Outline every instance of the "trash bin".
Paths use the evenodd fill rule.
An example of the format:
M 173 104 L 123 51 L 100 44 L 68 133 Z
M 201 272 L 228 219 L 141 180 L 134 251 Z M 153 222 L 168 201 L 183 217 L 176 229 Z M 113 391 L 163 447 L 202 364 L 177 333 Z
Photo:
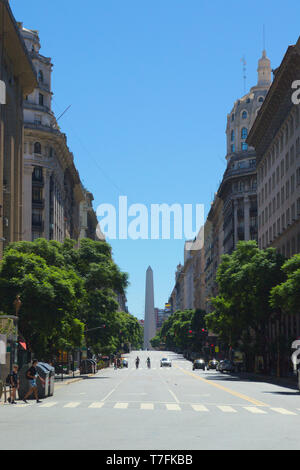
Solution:
M 38 366 L 41 365 L 49 372 L 48 383 L 48 388 L 46 391 L 46 383 L 45 386 L 45 392 L 46 396 L 53 396 L 54 394 L 55 373 L 55 368 L 49 364 L 47 363 L 39 363 Z
M 37 367 L 37 371 L 40 376 L 44 379 L 45 383 L 41 383 L 43 382 L 37 378 L 38 395 L 40 399 L 49 396 L 49 371 L 44 365 L 44 363 L 38 363 Z M 19 372 L 20 386 L 18 391 L 19 399 L 23 399 L 28 391 L 30 390 L 30 382 L 26 376 L 27 371 L 31 366 L 31 364 L 24 364 Z M 35 398 L 33 393 L 27 398 Z
M 38 393 L 39 398 L 44 398 L 48 396 L 49 396 L 49 378 L 50 372 L 48 368 L 45 366 L 48 366 L 44 363 L 39 362 L 37 365 L 37 371 L 39 375 L 45 381 L 44 384 L 41 380 L 37 379 Z

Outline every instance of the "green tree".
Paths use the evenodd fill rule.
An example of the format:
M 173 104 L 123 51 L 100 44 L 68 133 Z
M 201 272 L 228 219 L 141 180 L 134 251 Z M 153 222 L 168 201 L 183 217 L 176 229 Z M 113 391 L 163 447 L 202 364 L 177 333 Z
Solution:
M 216 278 L 219 290 L 219 295 L 211 300 L 215 310 L 206 316 L 208 327 L 221 336 L 223 340 L 228 341 L 233 347 L 241 343 L 250 363 L 255 353 L 266 357 L 268 342 L 267 326 L 273 312 L 269 302 L 270 290 L 284 279 L 284 275 L 281 269 L 284 259 L 273 247 L 261 251 L 254 240 L 246 242 L 239 242 L 235 251 L 230 255 L 224 255 L 218 269 Z

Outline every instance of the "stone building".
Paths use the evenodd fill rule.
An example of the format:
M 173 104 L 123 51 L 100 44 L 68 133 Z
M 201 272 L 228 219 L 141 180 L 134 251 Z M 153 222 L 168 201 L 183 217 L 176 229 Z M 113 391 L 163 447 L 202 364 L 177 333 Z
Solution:
M 105 238 L 101 231 L 95 210 L 93 208 L 92 202 L 94 198 L 92 193 L 83 188 L 84 199 L 80 204 L 80 239 L 85 238 L 89 238 L 93 240 L 105 240 Z
M 23 199 L 23 240 L 31 241 L 41 237 L 62 242 L 66 237 L 79 240 L 81 231 L 80 222 L 80 205 L 86 198 L 79 175 L 74 163 L 74 158 L 68 147 L 66 135 L 61 132 L 51 107 L 52 97 L 51 81 L 52 67 L 51 59 L 40 54 L 40 43 L 38 31 L 26 29 L 19 23 L 20 30 L 36 71 L 38 82 L 37 86 L 32 93 L 28 93 L 24 105 L 24 176 Z
M 300 115 L 299 104 L 294 104 L 292 98 L 294 81 L 300 80 L 300 37 L 297 44 L 288 48 L 280 66 L 275 72 L 272 85 L 248 137 L 248 143 L 255 148 L 257 156 L 258 188 L 258 232 L 259 248 L 265 248 L 271 246 L 276 247 L 286 258 L 300 252 Z
M 248 93 L 234 103 L 233 108 L 227 117 L 226 135 L 227 139 L 227 167 L 218 191 L 218 196 L 223 202 L 223 228 L 224 232 L 223 245 L 223 251 L 230 254 L 235 248 L 238 241 L 243 240 L 257 240 L 257 181 L 255 149 L 248 144 L 247 139 L 250 130 L 256 118 L 271 84 L 271 68 L 270 61 L 267 57 L 264 50 L 262 56 L 258 63 L 258 80 L 257 85 L 253 86 Z
M 7 0 L 0 0 L 0 12 L 1 16 L 0 27 L 0 55 L 1 59 L 0 72 L 0 78 L 5 99 L 5 104 L 0 104 L 0 234 L 0 259 L 4 248 L 10 242 L 22 240 L 22 197 L 23 175 L 23 100 L 26 95 L 32 92 L 37 84 L 34 68 Z

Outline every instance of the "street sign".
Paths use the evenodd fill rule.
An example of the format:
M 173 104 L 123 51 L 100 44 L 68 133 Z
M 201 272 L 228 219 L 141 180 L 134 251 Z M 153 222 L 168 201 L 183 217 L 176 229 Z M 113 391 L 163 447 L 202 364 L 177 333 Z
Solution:
M 218 353 L 219 351 L 219 347 L 217 346 L 215 346 L 215 352 Z

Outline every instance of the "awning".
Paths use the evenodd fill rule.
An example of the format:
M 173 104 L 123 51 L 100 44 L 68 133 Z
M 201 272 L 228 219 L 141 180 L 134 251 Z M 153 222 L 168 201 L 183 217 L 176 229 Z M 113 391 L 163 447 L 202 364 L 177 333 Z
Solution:
M 26 349 L 27 351 L 27 347 L 25 342 L 21 342 L 21 340 L 19 343 L 25 351 Z

